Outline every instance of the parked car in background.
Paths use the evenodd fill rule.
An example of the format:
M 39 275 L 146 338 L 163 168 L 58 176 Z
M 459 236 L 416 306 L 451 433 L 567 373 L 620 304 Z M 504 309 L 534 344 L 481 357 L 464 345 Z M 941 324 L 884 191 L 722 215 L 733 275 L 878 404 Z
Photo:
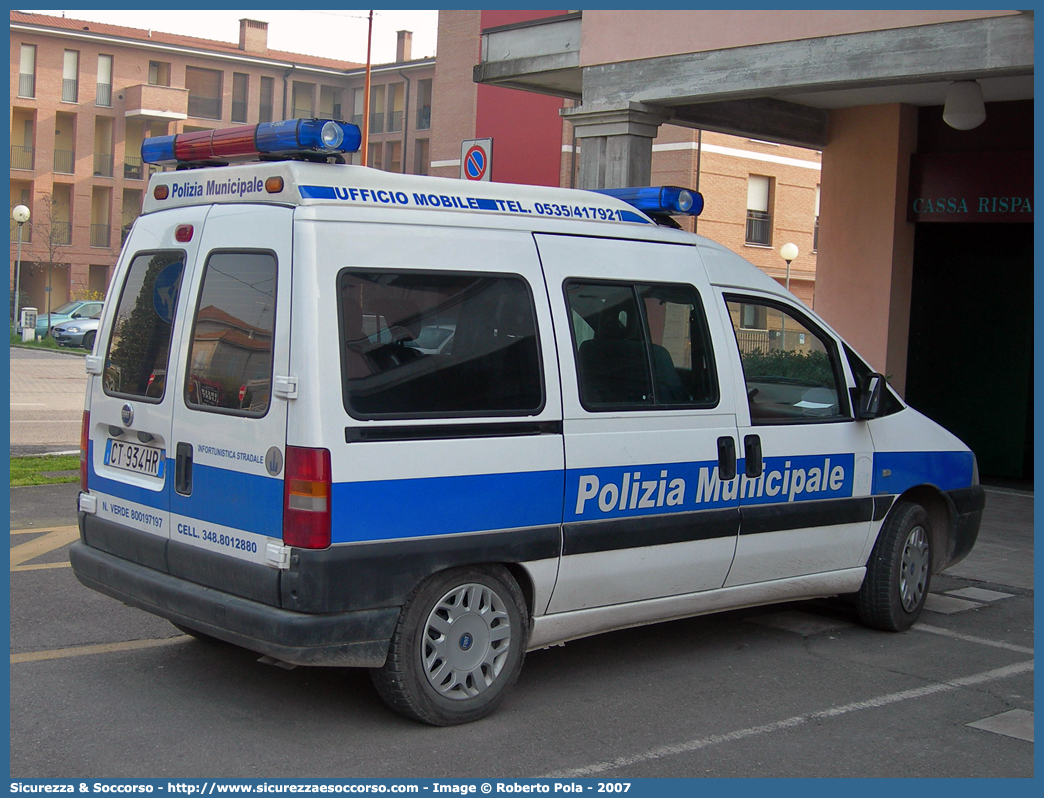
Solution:
M 88 351 L 92 350 L 100 321 L 100 311 L 91 317 L 71 320 L 52 327 L 52 336 L 59 345 L 70 347 L 82 347 Z
M 42 313 L 38 315 L 35 330 L 37 338 L 45 337 L 49 328 L 53 328 L 69 321 L 82 319 L 86 320 L 100 313 L 104 302 L 100 300 L 75 300 L 66 303 L 53 310 L 50 314 Z

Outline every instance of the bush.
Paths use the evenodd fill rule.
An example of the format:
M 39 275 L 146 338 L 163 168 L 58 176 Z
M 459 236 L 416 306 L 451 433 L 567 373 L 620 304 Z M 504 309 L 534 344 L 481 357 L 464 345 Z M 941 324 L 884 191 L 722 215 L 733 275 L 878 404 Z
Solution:
M 758 377 L 778 377 L 812 385 L 834 387 L 835 381 L 829 357 L 825 352 L 818 351 L 802 352 L 786 350 L 773 350 L 767 353 L 757 349 L 752 352 L 743 354 L 742 359 L 745 377 L 749 380 Z

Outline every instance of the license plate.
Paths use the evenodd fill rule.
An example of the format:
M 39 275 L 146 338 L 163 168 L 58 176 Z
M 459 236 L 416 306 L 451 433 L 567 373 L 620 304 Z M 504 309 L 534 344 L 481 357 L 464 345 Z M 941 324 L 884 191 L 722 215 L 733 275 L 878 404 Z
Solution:
M 105 465 L 141 474 L 162 478 L 165 459 L 165 450 L 133 443 L 111 439 L 107 439 L 104 461 Z

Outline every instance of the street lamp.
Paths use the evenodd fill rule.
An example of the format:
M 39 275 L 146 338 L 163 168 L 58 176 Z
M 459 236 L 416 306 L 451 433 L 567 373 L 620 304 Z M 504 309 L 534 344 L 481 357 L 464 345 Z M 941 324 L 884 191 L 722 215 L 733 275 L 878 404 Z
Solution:
M 797 258 L 799 254 L 798 247 L 792 243 L 787 243 L 782 246 L 780 250 L 780 255 L 785 261 L 787 266 L 786 273 L 786 288 L 789 292 L 790 282 L 790 268 L 791 262 Z
M 22 230 L 23 226 L 30 218 L 31 213 L 27 206 L 19 204 L 12 211 L 12 218 L 18 225 L 17 243 L 16 274 L 14 317 L 15 324 L 17 329 L 19 323 L 20 277 L 20 266 L 22 242 Z

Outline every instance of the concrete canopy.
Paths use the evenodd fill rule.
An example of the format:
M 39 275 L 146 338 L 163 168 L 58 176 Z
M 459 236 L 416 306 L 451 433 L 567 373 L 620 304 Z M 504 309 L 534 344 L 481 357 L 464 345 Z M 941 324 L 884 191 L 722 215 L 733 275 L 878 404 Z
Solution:
M 826 142 L 827 109 L 895 102 L 919 105 L 942 105 L 949 81 L 975 78 L 983 87 L 987 101 L 1032 98 L 1033 89 L 1033 14 L 1026 14 L 862 32 L 581 66 L 580 38 L 582 15 L 573 14 L 483 31 L 483 61 L 473 70 L 476 82 L 507 86 L 580 100 L 585 107 L 622 108 L 633 102 L 670 111 L 671 123 L 820 149 Z

